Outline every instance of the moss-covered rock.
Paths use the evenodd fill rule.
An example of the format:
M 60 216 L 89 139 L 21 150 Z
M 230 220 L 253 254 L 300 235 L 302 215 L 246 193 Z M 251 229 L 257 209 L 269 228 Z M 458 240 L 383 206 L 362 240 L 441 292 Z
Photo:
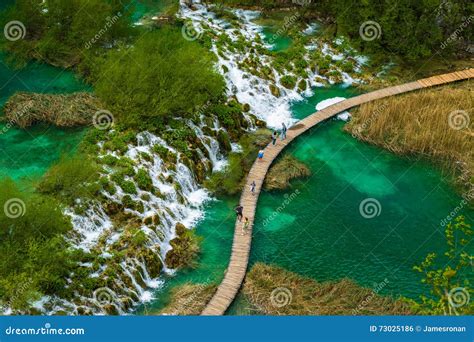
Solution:
M 270 84 L 269 87 L 271 94 L 276 97 L 280 97 L 281 95 L 280 89 L 276 86 L 272 84 Z
M 296 79 L 294 76 L 286 75 L 281 78 L 280 81 L 283 86 L 288 89 L 294 89 L 296 85 Z
M 304 91 L 306 90 L 308 85 L 307 86 L 307 81 L 304 79 L 303 79 L 298 82 L 298 88 L 300 91 Z
M 193 230 L 186 230 L 183 234 L 179 235 L 170 242 L 172 249 L 168 251 L 165 258 L 165 262 L 168 267 L 175 269 L 190 267 L 194 267 L 196 264 L 196 259 L 200 250 L 200 246 L 201 238 L 197 236 Z
M 224 153 L 230 152 L 232 150 L 231 143 L 230 139 L 227 133 L 223 130 L 219 130 L 217 137 L 219 144 Z

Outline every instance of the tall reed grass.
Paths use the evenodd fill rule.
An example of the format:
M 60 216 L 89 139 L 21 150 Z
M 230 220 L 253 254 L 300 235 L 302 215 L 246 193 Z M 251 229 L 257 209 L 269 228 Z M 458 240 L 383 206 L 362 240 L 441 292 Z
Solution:
M 474 105 L 474 82 L 469 81 L 457 85 L 441 87 L 389 98 L 367 103 L 354 111 L 352 120 L 345 126 L 345 130 L 358 139 L 380 146 L 390 151 L 401 155 L 422 156 L 439 165 L 445 171 L 455 176 L 455 180 L 461 192 L 472 201 L 473 197 L 473 187 L 474 161 L 473 157 L 474 145 L 473 117 Z

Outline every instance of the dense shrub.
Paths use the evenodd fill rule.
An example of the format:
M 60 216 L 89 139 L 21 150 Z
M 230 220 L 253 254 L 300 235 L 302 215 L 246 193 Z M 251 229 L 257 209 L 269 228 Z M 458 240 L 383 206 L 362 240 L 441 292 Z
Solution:
M 94 80 L 96 92 L 103 101 L 118 114 L 120 120 L 130 125 L 149 129 L 151 123 L 157 126 L 168 118 L 189 115 L 209 101 L 220 97 L 224 89 L 224 82 L 221 76 L 213 69 L 213 55 L 203 48 L 198 43 L 186 41 L 179 30 L 163 28 L 159 31 L 146 34 L 131 47 L 124 47 L 119 50 L 111 52 L 107 58 L 97 65 L 96 76 L 106 73 L 107 77 L 99 77 Z
M 10 307 L 21 309 L 26 307 L 29 300 L 36 299 L 45 294 L 60 294 L 64 292 L 68 273 L 72 266 L 71 259 L 63 235 L 71 229 L 70 221 L 62 213 L 61 207 L 55 200 L 40 195 L 22 192 L 13 181 L 7 179 L 0 181 L 0 206 L 6 210 L 0 210 L 0 269 L 0 303 Z

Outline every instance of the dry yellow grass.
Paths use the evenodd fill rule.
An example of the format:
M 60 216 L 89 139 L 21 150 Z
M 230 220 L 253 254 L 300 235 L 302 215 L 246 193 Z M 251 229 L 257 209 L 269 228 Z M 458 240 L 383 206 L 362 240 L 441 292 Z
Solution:
M 474 106 L 474 97 L 473 82 L 469 81 L 453 86 L 447 86 L 389 98 L 376 101 L 365 104 L 353 112 L 353 117 L 350 123 L 346 125 L 345 129 L 357 138 L 382 147 L 394 153 L 406 155 L 423 156 L 440 165 L 445 170 L 457 175 L 457 182 L 466 196 L 472 195 L 474 164 L 473 154 L 474 148 L 473 114 Z
M 160 310 L 158 314 L 163 315 L 200 315 L 205 306 L 210 300 L 217 289 L 216 285 L 195 284 L 187 283 L 173 289 L 170 302 L 164 309 Z
M 280 190 L 288 188 L 290 185 L 290 181 L 298 178 L 307 177 L 311 175 L 311 171 L 306 165 L 287 153 L 283 158 L 279 159 L 270 169 L 266 176 L 264 186 L 266 190 L 273 190 L 278 189 Z
M 408 315 L 412 313 L 405 302 L 386 296 L 381 296 L 377 294 L 389 281 L 385 280 L 373 289 L 364 288 L 347 279 L 336 282 L 328 282 L 320 283 L 288 271 L 278 267 L 257 263 L 247 275 L 243 288 L 243 292 L 247 300 L 256 313 L 268 315 Z

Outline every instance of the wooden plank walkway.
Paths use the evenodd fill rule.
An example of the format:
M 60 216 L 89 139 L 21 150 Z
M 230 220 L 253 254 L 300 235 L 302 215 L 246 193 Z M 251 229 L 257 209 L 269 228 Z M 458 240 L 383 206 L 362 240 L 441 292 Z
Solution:
M 247 177 L 245 187 L 241 195 L 240 203 L 243 207 L 243 216 L 249 218 L 250 224 L 247 234 L 241 235 L 243 223 L 236 221 L 232 251 L 229 265 L 226 271 L 225 277 L 212 298 L 203 311 L 201 315 L 223 315 L 233 301 L 239 290 L 246 275 L 251 245 L 253 223 L 258 199 L 264 179 L 272 163 L 282 150 L 297 137 L 315 125 L 351 108 L 374 100 L 420 89 L 467 79 L 474 78 L 474 68 L 427 78 L 397 86 L 385 88 L 351 98 L 332 105 L 307 117 L 288 129 L 287 138 L 281 142 L 279 138 L 276 145 L 269 144 L 265 149 L 263 161 L 255 161 Z M 252 180 L 256 182 L 255 194 L 251 194 L 250 187 Z

